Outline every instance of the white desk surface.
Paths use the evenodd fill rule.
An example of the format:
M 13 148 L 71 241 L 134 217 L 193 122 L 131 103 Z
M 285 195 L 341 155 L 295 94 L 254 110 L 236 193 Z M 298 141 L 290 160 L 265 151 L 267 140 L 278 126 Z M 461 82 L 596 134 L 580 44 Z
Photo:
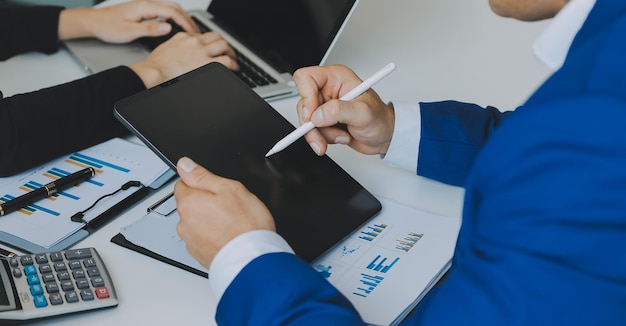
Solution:
M 527 24 L 498 17 L 490 11 L 486 1 L 428 0 L 395 0 L 391 2 L 372 0 L 361 0 L 326 64 L 342 63 L 348 65 L 364 78 L 389 62 L 395 62 L 398 70 L 374 87 L 385 101 L 433 101 L 451 99 L 498 107 L 504 110 L 512 109 L 521 104 L 548 75 L 548 70 L 534 60 L 530 47 L 535 38 L 545 26 L 545 22 Z M 96 247 L 107 263 L 119 296 L 119 307 L 39 322 L 48 325 L 172 325 L 213 325 L 216 302 L 206 279 L 113 244 L 109 241 L 121 228 L 144 215 L 149 205 L 172 189 L 171 185 L 147 199 L 74 247 Z M 416 176 L 412 173 L 387 166 L 376 156 L 364 156 L 344 146 L 335 145 L 328 154 L 357 180 L 373 193 L 410 206 L 448 216 L 461 217 L 463 190 Z M 21 55 L 0 63 L 0 88 L 5 96 L 34 90 L 86 76 L 79 65 L 66 51 L 62 50 L 52 55 L 30 53 Z M 270 103 L 282 114 L 297 126 L 295 106 L 297 99 L 292 98 Z M 205 8 L 208 0 L 185 0 L 180 2 L 187 9 Z

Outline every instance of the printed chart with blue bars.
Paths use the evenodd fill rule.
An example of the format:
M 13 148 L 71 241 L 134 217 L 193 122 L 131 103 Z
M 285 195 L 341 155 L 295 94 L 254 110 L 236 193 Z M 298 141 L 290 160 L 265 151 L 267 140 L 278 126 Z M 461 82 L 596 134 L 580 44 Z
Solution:
M 63 161 L 68 165 L 60 167 L 54 166 L 44 170 L 38 175 L 33 175 L 31 179 L 20 185 L 16 191 L 12 194 L 5 193 L 0 199 L 0 202 L 5 202 L 23 194 L 40 188 L 49 183 L 84 168 L 91 167 L 95 169 L 97 174 L 102 174 L 108 168 L 128 174 L 131 170 L 125 167 L 77 152 L 71 155 Z M 60 197 L 75 201 L 79 201 L 81 198 L 79 194 L 74 194 L 74 190 L 70 189 L 65 191 L 59 192 L 48 198 L 42 203 L 32 204 L 19 210 L 18 212 L 25 215 L 31 215 L 38 211 L 54 216 L 60 216 L 61 213 L 50 208 L 48 204 L 56 202 Z M 84 182 L 97 187 L 105 187 L 105 182 L 97 181 L 95 177 Z M 85 187 L 80 184 L 73 188 Z
M 76 213 L 84 210 L 92 205 L 101 197 L 113 192 L 129 181 L 136 180 L 144 184 L 149 184 L 168 170 L 167 166 L 146 147 L 116 138 L 87 149 L 65 156 L 34 169 L 13 177 L 0 179 L 0 202 L 5 202 L 84 168 L 91 167 L 95 169 L 95 176 L 88 180 L 45 199 L 36 202 L 15 212 L 7 214 L 0 219 L 0 235 L 4 233 L 29 241 L 41 247 L 49 247 L 81 228 L 85 224 L 70 221 L 70 217 Z M 133 191 L 126 191 L 104 199 L 86 213 L 84 220 L 89 221 L 126 196 L 130 195 Z
M 383 207 L 379 214 L 311 264 L 313 268 L 352 303 L 367 324 L 380 325 L 395 325 L 410 311 L 445 272 L 450 264 L 460 225 L 460 219 L 440 216 L 378 197 Z
M 372 275 L 364 273 L 361 273 L 359 282 L 362 284 L 358 287 L 356 291 L 353 292 L 354 295 L 362 297 L 367 297 L 384 279 L 384 277 L 377 275 Z
M 396 227 L 389 223 L 370 223 L 352 235 L 357 239 L 342 243 L 327 260 L 313 265 L 316 270 L 327 279 L 342 277 L 342 278 L 353 277 L 353 282 L 355 286 L 352 291 L 353 295 L 364 298 L 370 295 L 384 280 L 387 274 L 392 272 L 394 267 L 404 258 L 425 234 Z M 352 273 L 346 273 L 347 270 L 352 270 Z M 360 272 L 354 274 L 355 270 Z

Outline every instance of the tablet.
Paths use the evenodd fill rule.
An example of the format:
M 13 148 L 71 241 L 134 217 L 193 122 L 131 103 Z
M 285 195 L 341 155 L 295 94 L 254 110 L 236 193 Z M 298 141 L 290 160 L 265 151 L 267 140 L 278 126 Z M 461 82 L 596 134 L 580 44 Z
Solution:
M 114 109 L 115 116 L 174 170 L 179 157 L 187 156 L 217 175 L 240 181 L 268 207 L 274 217 L 277 231 L 290 245 L 298 256 L 309 262 L 314 260 L 377 214 L 381 208 L 380 202 L 328 156 L 317 156 L 302 138 L 284 150 L 267 158 L 265 154 L 278 141 L 296 128 L 226 67 L 218 63 L 211 63 L 153 88 L 143 91 L 116 103 Z

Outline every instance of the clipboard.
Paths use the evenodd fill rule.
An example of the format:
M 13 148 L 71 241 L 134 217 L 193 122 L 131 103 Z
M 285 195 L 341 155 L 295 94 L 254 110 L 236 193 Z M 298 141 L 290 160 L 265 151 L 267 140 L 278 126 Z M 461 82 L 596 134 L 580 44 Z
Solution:
M 0 231 L 0 242 L 8 246 L 30 253 L 35 253 L 53 251 L 59 251 L 64 250 L 79 242 L 88 236 L 94 233 L 108 223 L 148 195 L 153 189 L 145 186 L 141 186 L 134 192 L 89 222 L 80 229 L 51 247 L 43 247 L 19 237 L 6 233 Z
M 111 242 L 126 248 L 147 256 L 165 263 L 174 266 L 205 278 L 208 278 L 208 273 L 200 270 L 181 263 L 177 261 L 158 254 L 143 247 L 134 244 L 129 242 L 120 232 L 111 239 Z
M 170 223 L 171 227 L 159 228 L 151 228 L 149 235 L 158 240 L 162 239 L 164 241 L 163 245 L 170 249 L 167 253 L 168 257 L 138 244 L 129 241 L 122 232 L 119 233 L 112 238 L 111 242 L 126 248 L 137 252 L 165 263 L 182 269 L 203 277 L 208 279 L 208 272 L 203 268 L 198 268 L 199 264 L 188 254 L 184 246 L 181 246 L 171 239 L 176 238 L 174 226 Z M 147 209 L 147 214 L 138 221 L 128 227 L 133 227 L 135 223 L 142 223 L 142 219 L 162 219 L 175 218 L 176 207 L 172 192 L 158 201 Z M 149 242 L 137 242 L 141 244 L 146 244 Z M 183 261 L 192 262 L 187 265 Z M 142 227 L 140 224 L 135 227 Z M 158 248 L 153 249 L 158 251 Z
M 92 234 L 174 177 L 175 173 L 144 146 L 119 138 L 115 138 L 105 142 L 60 158 L 33 169 L 12 177 L 0 179 L 0 202 L 46 183 L 51 180 L 88 166 L 93 167 L 96 171 L 96 176 L 76 186 L 58 193 L 5 216 L 0 221 L 0 243 L 28 253 L 34 253 L 64 250 Z M 74 216 L 82 213 L 75 221 Z

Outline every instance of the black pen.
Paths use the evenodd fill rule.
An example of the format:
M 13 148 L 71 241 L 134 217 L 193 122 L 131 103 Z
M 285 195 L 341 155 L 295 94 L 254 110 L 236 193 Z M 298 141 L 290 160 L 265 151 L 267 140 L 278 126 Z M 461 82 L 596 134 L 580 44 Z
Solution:
M 0 248 L 0 258 L 9 258 L 17 256 L 18 255 L 10 251 L 6 250 L 2 248 Z
M 14 211 L 21 209 L 35 202 L 53 195 L 89 179 L 95 175 L 95 168 L 90 167 L 65 176 L 47 184 L 42 187 L 15 198 L 4 203 L 0 204 L 0 216 L 3 216 Z

